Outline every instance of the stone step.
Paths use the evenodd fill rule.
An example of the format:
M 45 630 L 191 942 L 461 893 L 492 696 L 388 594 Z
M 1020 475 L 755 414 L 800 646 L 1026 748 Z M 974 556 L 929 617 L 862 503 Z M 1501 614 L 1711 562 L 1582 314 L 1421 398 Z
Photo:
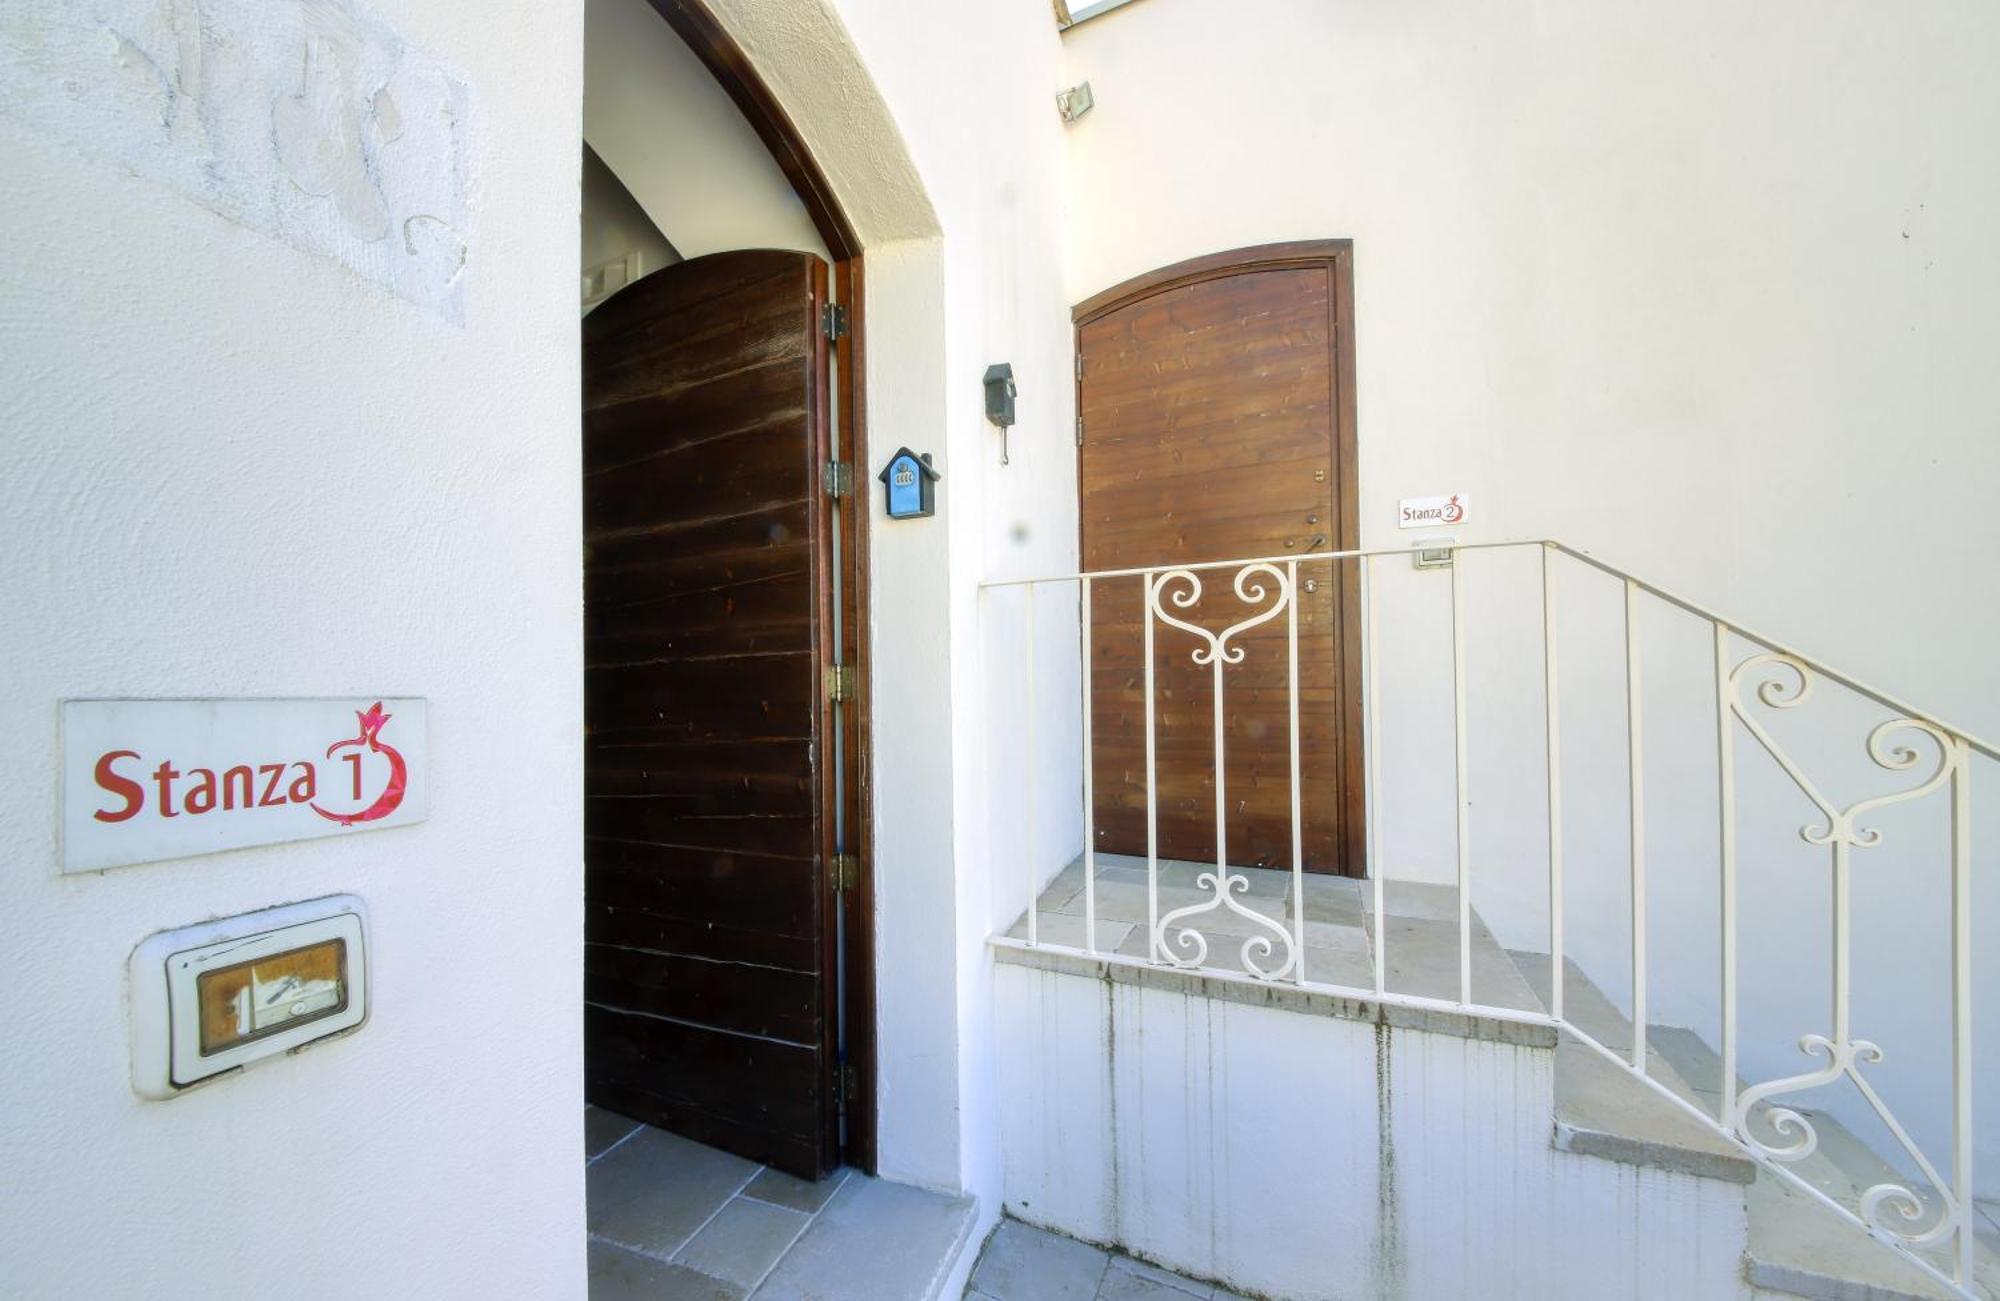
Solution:
M 1756 1179 L 1756 1165 L 1738 1146 L 1661 1096 L 1622 1065 L 1611 1061 L 1572 1035 L 1561 1036 L 1556 1063 L 1556 1143 L 1561 1149 L 1637 1166 L 1657 1168 L 1747 1185 Z M 1565 962 L 1564 1017 L 1605 1048 L 1630 1058 L 1633 1038 L 1629 1022 L 1573 962 Z M 1648 1043 L 1647 1077 L 1688 1104 L 1699 1107 L 1699 1095 L 1655 1044 Z M 1552 1001 L 1549 956 L 1517 951 L 1509 955 L 1538 1000 L 1547 1007 Z
M 1749 1196 L 1749 1279 L 1759 1287 L 1823 1301 L 1931 1301 L 1956 1295 L 1894 1252 L 1869 1239 L 1822 1204 L 1776 1175 L 1763 1173 Z M 1864 1190 L 1888 1182 L 1921 1189 L 1832 1114 L 1802 1106 L 1795 1108 L 1814 1128 L 1819 1140 L 1812 1155 L 1786 1168 L 1841 1206 L 1858 1208 Z M 1649 1035 L 1684 1075 L 1720 1089 L 1721 1059 L 1700 1036 L 1686 1029 L 1657 1027 Z M 1991 1301 L 2000 1290 L 2000 1258 L 1992 1241 L 1981 1241 L 1976 1248 L 1975 1292 Z M 1946 1251 L 1933 1247 L 1916 1249 L 1928 1263 L 1949 1275 L 1953 1266 Z M 1713 1111 L 1716 1094 L 1703 1093 Z
M 1748 1230 L 1746 1278 L 1759 1289 L 1823 1301 L 1947 1301 L 1957 1294 L 1781 1177 L 1759 1168 L 1740 1147 L 1654 1094 L 1625 1070 L 1565 1034 L 1557 1059 L 1557 1144 L 1563 1148 L 1637 1165 L 1650 1165 L 1745 1183 Z M 1816 1152 L 1787 1168 L 1840 1205 L 1858 1208 L 1863 1189 L 1887 1182 L 1909 1181 L 1830 1114 L 1800 1108 L 1820 1136 Z M 1720 1106 L 1721 1060 L 1699 1035 L 1684 1028 L 1648 1025 L 1648 1076 L 1712 1118 Z M 1629 1054 L 1633 1037 L 1629 1020 L 1573 962 L 1565 961 L 1565 1018 L 1612 1050 Z M 1990 1224 L 1981 1219 L 1985 1232 L 1977 1247 L 1975 1293 L 1988 1301 L 2000 1301 L 2000 1259 Z M 1549 956 L 1515 951 L 1511 956 L 1538 997 L 1546 1003 L 1552 995 Z M 1946 1253 L 1932 1247 L 1919 1252 L 1934 1267 L 1951 1272 Z

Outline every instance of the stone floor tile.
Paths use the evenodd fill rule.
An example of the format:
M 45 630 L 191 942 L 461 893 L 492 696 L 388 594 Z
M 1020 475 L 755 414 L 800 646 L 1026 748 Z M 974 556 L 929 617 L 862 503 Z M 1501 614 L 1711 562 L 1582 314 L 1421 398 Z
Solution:
M 973 1210 L 970 1201 L 856 1174 L 848 1179 L 753 1296 L 759 1301 L 891 1301 L 929 1296 L 949 1267 Z
M 758 1174 L 744 1190 L 742 1196 L 813 1215 L 824 1207 L 852 1172 L 844 1166 L 821 1181 L 809 1182 L 783 1172 L 767 1168 Z
M 1052 910 L 1060 907 L 1080 892 L 1083 886 L 1083 864 L 1080 856 L 1051 880 L 1040 894 L 1040 905 L 1045 910 Z
M 1349 950 L 1316 948 L 1309 942 L 1306 949 L 1305 977 L 1309 982 L 1342 986 L 1349 989 L 1371 991 L 1373 987 L 1372 956 L 1366 952 L 1356 953 Z
M 1250 867 L 1232 866 L 1231 875 L 1245 879 L 1248 888 L 1239 891 L 1239 896 L 1284 899 L 1291 885 L 1291 871 Z M 1214 863 L 1180 860 L 1161 860 L 1158 865 L 1158 877 L 1161 887 L 1206 891 L 1210 888 L 1199 883 L 1201 876 L 1215 870 Z M 1101 879 L 1133 881 L 1143 886 L 1147 879 L 1147 869 L 1142 858 L 1136 866 L 1124 869 L 1100 866 Z
M 1391 880 L 1385 880 L 1383 889 L 1385 910 L 1391 917 L 1430 921 L 1449 921 L 1455 923 L 1458 917 L 1457 892 L 1455 886 Z
M 1184 1287 L 1171 1285 L 1156 1278 L 1135 1273 L 1128 1269 L 1110 1268 L 1106 1272 L 1100 1288 L 1096 1294 L 1096 1301 L 1187 1301 L 1196 1297 L 1204 1301 L 1213 1293 L 1205 1287 L 1199 1292 L 1188 1292 Z
M 1304 924 L 1304 939 L 1308 948 L 1323 949 L 1344 952 L 1368 959 L 1372 953 L 1372 944 L 1367 932 L 1358 924 L 1346 924 L 1308 920 Z
M 1180 1297 L 1193 1297 L 1203 1301 L 1209 1301 L 1213 1288 L 1208 1284 L 1188 1279 L 1158 1266 L 1125 1255 L 1113 1255 L 1110 1261 L 1110 1269 L 1135 1275 L 1139 1278 L 1164 1287 Z M 1111 1282 L 1107 1274 L 1107 1285 Z
M 587 1215 L 590 1233 L 617 1244 L 662 1257 L 670 1257 L 759 1170 L 754 1163 L 649 1126 L 591 1164 L 587 1171 Z
M 591 1240 L 588 1251 L 588 1301 L 742 1301 L 746 1293 L 742 1287 L 700 1274 L 694 1270 L 636 1253 L 600 1240 Z
M 1001 1301 L 1093 1301 L 1107 1267 L 1107 1254 L 1098 1248 L 1006 1218 L 1002 1220 L 987 1242 L 971 1278 L 971 1286 Z
M 723 1207 L 675 1256 L 675 1261 L 711 1276 L 751 1288 L 760 1282 L 810 1222 L 810 1214 L 738 1196 Z
M 1458 919 L 1447 921 L 1405 918 L 1392 913 L 1386 930 L 1387 987 L 1396 993 L 1451 1000 L 1460 997 Z M 1496 1006 L 1538 1011 L 1542 1006 L 1503 949 L 1475 919 L 1472 938 L 1472 992 L 1474 1000 Z
M 586 1161 L 595 1158 L 641 1127 L 641 1123 L 605 1109 L 586 1105 L 585 1110 L 585 1149 Z
M 1308 874 L 1304 880 L 1305 916 L 1307 923 L 1324 922 L 1357 927 L 1362 926 L 1364 913 L 1372 904 L 1372 893 L 1364 898 L 1360 888 L 1361 883 L 1352 879 L 1318 874 Z
M 1079 949 L 1085 949 L 1083 907 L 1080 895 L 1075 905 L 1077 912 L 1041 912 L 1037 919 L 1037 942 Z M 1104 921 L 1096 921 L 1097 953 L 1115 952 L 1135 928 L 1130 922 Z M 1010 938 L 1026 939 L 1029 934 L 1025 915 L 1007 932 Z

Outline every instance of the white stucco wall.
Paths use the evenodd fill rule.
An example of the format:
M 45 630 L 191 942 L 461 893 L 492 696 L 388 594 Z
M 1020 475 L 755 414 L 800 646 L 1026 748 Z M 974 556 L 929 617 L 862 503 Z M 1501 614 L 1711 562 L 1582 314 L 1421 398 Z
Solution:
M 0 481 L 0 703 L 13 725 L 0 757 L 0 907 L 9 1066 L 0 1076 L 0 1290 L 21 1297 L 582 1295 L 580 729 L 576 271 L 581 6 L 380 0 L 368 19 L 455 74 L 465 90 L 467 258 L 448 302 L 408 293 L 368 244 L 349 249 L 358 197 L 297 191 L 276 157 L 205 141 L 194 67 L 160 55 L 182 115 L 172 130 L 145 114 L 97 114 L 83 143 L 21 113 L 17 70 L 0 93 L 0 166 L 8 177 L 0 320 L 10 471 Z M 428 698 L 431 814 L 421 826 L 57 878 L 57 702 L 68 696 L 359 695 Z M 162 928 L 345 890 L 365 899 L 373 921 L 371 1020 L 355 1035 L 164 1102 L 141 1102 L 128 1083 L 125 965 L 134 944 Z M 37 7 L 36 21 L 76 25 L 82 49 L 114 49 L 97 23 L 188 21 L 194 6 Z M 289 226 L 209 203 L 180 184 L 187 160 L 223 167 L 216 183 L 280 196 Z M 123 66 L 107 54 L 76 90 L 91 102 Z M 243 6 L 202 6 L 214 37 L 229 37 Z M 24 32 L 13 6 L 0 32 L 11 70 Z M 121 159 L 173 154 L 137 176 Z
M 1075 805 L 1077 745 L 1056 726 L 1041 730 L 1040 760 L 1010 774 L 989 767 L 990 746 L 1023 752 L 1026 704 L 1013 663 L 990 664 L 989 649 L 1008 634 L 1004 615 L 983 614 L 976 584 L 990 575 L 1074 569 L 1076 533 L 1068 308 L 1061 273 L 1063 226 L 1062 126 L 1053 106 L 1060 46 L 1047 12 L 1035 7 L 912 6 L 880 0 L 843 0 L 838 9 L 894 118 L 935 210 L 941 241 L 931 250 L 868 249 L 869 456 L 862 481 L 871 485 L 875 613 L 873 677 L 879 693 L 892 687 L 911 717 L 949 718 L 949 729 L 877 730 L 876 790 L 884 1080 L 884 1174 L 950 1183 L 978 1195 L 987 1216 L 998 1214 L 999 1156 L 987 935 L 1021 906 L 1009 880 L 1025 831 L 1014 811 L 1017 772 L 1033 773 L 1044 809 Z M 907 406 L 903 396 L 930 376 L 908 356 L 922 341 L 884 322 L 885 293 L 927 264 L 942 290 L 937 408 Z M 906 524 L 883 519 L 872 475 L 899 444 L 934 453 L 943 477 L 938 518 Z M 892 1093 L 896 1039 L 943 1013 L 951 1020 L 950 1080 L 928 1076 L 922 1092 Z M 1011 362 L 1021 393 L 1008 466 L 999 466 L 999 433 L 984 420 L 981 376 L 991 362 Z M 1054 606 L 1038 628 L 1049 665 L 1074 656 L 1074 614 L 1065 633 Z M 949 945 L 951 971 L 887 963 L 896 947 L 931 954 L 940 941 Z M 892 1160 L 891 1132 L 921 1134 L 922 1164 Z M 821 161 L 844 168 L 848 149 L 833 132 Z M 934 1002 L 942 988 L 953 991 L 948 1013 Z M 816 149 L 815 126 L 795 113 Z M 905 1059 L 909 1077 L 928 1064 Z M 1044 853 L 1067 854 L 1051 840 Z
M 2000 518 L 1981 504 L 2000 464 L 2000 378 L 1986 360 L 2000 285 L 2000 254 L 1989 237 L 2000 199 L 1983 124 L 2000 117 L 2000 25 L 1978 0 L 1957 0 L 1894 16 L 1863 3 L 1657 6 L 1444 4 L 1391 11 L 1354 0 L 1279 0 L 1250 10 L 1218 0 L 1138 5 L 1075 29 L 1065 42 L 1072 77 L 1092 80 L 1097 106 L 1070 134 L 1072 298 L 1190 255 L 1292 238 L 1354 238 L 1363 544 L 1397 544 L 1394 504 L 1402 496 L 1467 489 L 1478 506 L 1464 539 L 1556 535 L 1749 620 L 1982 733 L 2000 732 L 2000 699 L 1989 688 L 1980 651 L 2000 638 L 2000 612 L 1967 596 L 1952 556 L 1988 558 L 2000 550 Z
M 1259 1295 L 1305 1298 L 1743 1297 L 1744 1186 L 1556 1150 L 1552 1047 L 1470 1038 L 1222 1000 L 1175 990 L 1004 963 L 996 971 L 1005 1125 L 1005 1196 L 1009 1214 Z
M 587 0 L 586 14 L 584 136 L 684 258 L 720 251 L 762 247 L 792 249 L 828 258 L 827 250 L 798 196 L 755 132 L 710 73 L 647 0 Z
M 1067 303 L 1061 277 L 1063 136 L 1052 103 L 1060 49 L 1045 11 L 908 5 L 872 1 L 727 0 L 714 6 L 812 148 L 866 249 L 867 453 L 857 475 L 869 494 L 872 619 L 868 650 L 878 712 L 871 772 L 874 795 L 880 1168 L 884 1176 L 978 1195 L 986 1224 L 999 1213 L 999 1134 L 986 937 L 999 921 L 993 836 L 1018 834 L 1014 823 L 988 823 L 993 779 L 985 763 L 989 728 L 1018 739 L 1024 715 L 1019 690 L 993 701 L 976 583 L 1013 567 L 1073 568 L 1075 528 Z M 873 475 L 899 445 L 933 453 L 943 475 L 936 518 L 888 522 Z M 998 433 L 984 421 L 980 376 L 994 361 L 1013 362 L 1022 393 L 1010 467 L 998 467 Z M 1075 748 L 1044 732 L 1052 756 L 1036 773 L 1048 808 L 1075 797 Z M 1052 664 L 1075 643 L 1053 618 L 1042 625 Z
M 1174 0 L 1122 9 L 1067 36 L 1068 80 L 1090 79 L 1097 107 L 1070 132 L 1070 297 L 1189 256 L 1286 239 L 1355 240 L 1361 543 L 1400 547 L 1399 498 L 1464 490 L 1474 503 L 1460 540 L 1556 536 L 1721 611 L 1976 732 L 2000 731 L 1988 662 L 2000 616 L 1979 594 L 2000 530 L 1983 497 L 2000 473 L 2000 373 L 1986 362 L 2000 298 L 2000 184 L 1983 124 L 2000 119 L 2000 28 L 1985 5 L 1952 2 L 1887 18 L 1866 4 L 1405 6 L 1285 0 L 1247 10 L 1218 0 Z M 1651 608 L 1644 619 L 1653 1017 L 1713 1030 L 1717 973 L 1712 670 L 1699 629 Z M 1468 577 L 1475 903 L 1510 943 L 1533 944 L 1544 928 L 1538 613 L 1531 573 L 1498 561 Z M 1941 801 L 1913 810 L 1885 816 L 1890 848 L 1857 857 L 1857 1017 L 1890 1053 L 1874 1075 L 1937 1160 L 1949 1152 Z M 1745 739 L 1741 739 L 1745 1073 L 1760 1079 L 1804 1069 L 1795 1039 L 1827 1017 L 1827 867 L 1796 839 L 1810 812 Z M 1614 995 L 1629 984 L 1621 630 L 1616 585 L 1592 588 L 1575 579 L 1563 633 L 1571 948 Z M 1390 873 L 1444 881 L 1453 873 L 1447 578 L 1391 565 L 1384 581 L 1382 861 Z M 1836 709 L 1816 770 L 1849 801 L 1897 780 L 1865 765 L 1866 724 Z M 1994 1010 L 1980 1007 L 1983 1185 L 2000 1162 Z M 2000 847 L 1982 834 L 1975 918 L 2000 906 Z M 1808 1100 L 1866 1114 L 1853 1090 Z M 1975 986 L 1991 983 L 2000 955 L 1987 954 Z
M 960 10 L 881 3 L 869 26 L 856 19 L 863 41 L 882 40 L 884 80 L 920 163 L 938 201 L 945 242 L 946 368 L 945 491 L 950 494 L 953 764 L 961 779 L 954 810 L 961 1180 L 991 1214 L 999 1211 L 999 1104 L 987 936 L 1010 921 L 1022 899 L 1010 876 L 1030 850 L 1021 813 L 1023 783 L 1035 782 L 1042 810 L 1073 809 L 1077 783 L 1074 733 L 1044 724 L 1032 755 L 1024 748 L 1027 717 L 1062 718 L 1061 673 L 1053 673 L 1036 699 L 1027 698 L 1017 660 L 988 658 L 1005 639 L 1010 616 L 975 587 L 984 578 L 1075 569 L 1076 544 L 1072 389 L 1067 304 L 1061 279 L 1063 137 L 1052 99 L 1057 42 L 1046 14 L 1032 6 Z M 981 379 L 990 363 L 1011 363 L 1019 391 L 1007 466 L 1000 463 L 999 431 L 985 420 Z M 1040 619 L 1041 662 L 1054 667 L 1074 658 L 1074 615 Z M 1046 871 L 1069 857 L 1047 841 L 1052 819 L 1042 824 Z M 1019 766 L 993 763 L 994 749 L 1019 745 Z M 873 464 L 892 451 L 877 430 Z

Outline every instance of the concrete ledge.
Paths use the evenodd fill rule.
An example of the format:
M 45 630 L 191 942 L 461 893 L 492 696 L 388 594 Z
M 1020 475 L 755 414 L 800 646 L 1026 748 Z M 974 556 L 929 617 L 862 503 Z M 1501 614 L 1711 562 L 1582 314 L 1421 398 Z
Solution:
M 1313 1016 L 1322 1016 L 1456 1037 L 1553 1050 L 1557 1045 L 1557 1028 L 1546 1023 L 1444 1009 L 1417 1007 L 1280 982 L 1266 983 L 1250 977 L 1156 965 L 1111 955 L 1094 955 L 1049 947 L 1029 947 L 996 939 L 989 942 L 997 961 L 1056 973 Z
M 1757 1165 L 1733 1143 L 1674 1107 L 1630 1073 L 1574 1039 L 1566 1036 L 1558 1050 L 1554 1144 L 1560 1150 L 1626 1164 L 1749 1186 L 1757 1179 Z

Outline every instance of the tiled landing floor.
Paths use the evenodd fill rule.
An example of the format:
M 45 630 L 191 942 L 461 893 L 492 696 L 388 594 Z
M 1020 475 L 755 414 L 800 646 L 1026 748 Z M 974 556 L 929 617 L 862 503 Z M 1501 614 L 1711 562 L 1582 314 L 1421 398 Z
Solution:
M 905 1301 L 928 1301 L 953 1262 L 971 1222 L 970 1202 L 844 1171 L 812 1184 L 601 1109 L 586 1108 L 590 1301 Z
M 1031 1227 L 1005 1218 L 989 1239 L 972 1274 L 964 1301 L 1242 1301 L 1238 1294 L 1176 1275 L 1139 1261 Z
M 1309 873 L 1304 878 L 1302 922 L 1306 979 L 1365 991 L 1373 988 L 1374 946 L 1384 946 L 1386 987 L 1392 992 L 1455 1001 L 1461 989 L 1457 891 L 1453 887 L 1390 880 L 1384 883 L 1384 915 L 1379 926 L 1373 912 L 1373 887 L 1352 879 Z M 1144 858 L 1101 853 L 1095 855 L 1095 911 L 1097 952 L 1143 959 L 1148 956 L 1148 873 Z M 1542 1005 L 1474 910 L 1471 914 L 1469 957 L 1473 1001 L 1490 1006 L 1540 1012 Z M 1084 883 L 1081 857 L 1054 878 L 1037 901 L 1038 942 L 1079 949 L 1084 948 Z M 1207 946 L 1201 965 L 1211 969 L 1244 972 L 1244 941 L 1270 932 L 1266 926 L 1223 907 L 1188 915 L 1184 924 L 1201 935 Z M 1291 930 L 1293 878 L 1291 871 L 1235 866 L 1231 874 L 1246 883 L 1234 897 L 1239 905 Z M 1161 859 L 1158 865 L 1157 910 L 1162 921 L 1178 908 L 1214 903 L 1214 891 L 1198 886 L 1200 874 L 1214 872 L 1213 865 Z M 1282 946 L 1273 954 L 1251 956 L 1267 969 L 1284 961 Z M 1025 915 L 1007 933 L 1012 938 L 1026 938 Z M 1169 943 L 1182 927 L 1175 925 L 1162 940 Z

